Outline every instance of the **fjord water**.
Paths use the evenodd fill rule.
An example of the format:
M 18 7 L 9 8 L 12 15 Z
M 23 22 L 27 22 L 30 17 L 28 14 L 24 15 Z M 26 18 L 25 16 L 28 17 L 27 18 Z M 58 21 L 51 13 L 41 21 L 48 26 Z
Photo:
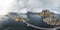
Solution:
M 28 27 L 24 22 L 19 22 L 15 21 L 16 20 L 9 17 L 7 18 L 9 19 L 7 19 L 1 23 L 0 22 L 1 26 L 0 24 L 0 30 L 37 30 L 37 29 L 32 27 Z M 55 27 L 51 25 L 46 23 L 43 21 L 43 17 L 39 16 L 38 13 L 33 13 L 29 12 L 26 14 L 28 18 L 30 18 L 27 22 L 31 24 L 39 27 L 50 28 Z M 18 14 L 16 13 L 12 13 L 13 15 L 18 16 Z

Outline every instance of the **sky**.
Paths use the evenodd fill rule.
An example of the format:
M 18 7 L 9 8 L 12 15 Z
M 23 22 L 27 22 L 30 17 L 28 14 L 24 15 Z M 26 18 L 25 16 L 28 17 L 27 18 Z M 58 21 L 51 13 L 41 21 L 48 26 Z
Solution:
M 0 15 L 3 15 L 7 14 L 10 8 L 11 6 L 12 8 L 12 4 L 13 0 L 0 0 Z
M 31 8 L 32 10 L 32 7 L 35 11 L 35 8 L 37 12 L 39 8 L 39 10 L 43 9 L 47 9 L 51 11 L 55 11 L 53 12 L 57 13 L 60 12 L 60 0 L 29 0 L 28 3 L 28 8 Z M 57 12 L 57 11 L 58 11 L 59 12 Z
M 27 13 L 28 11 L 37 13 L 43 10 L 43 9 L 47 9 L 51 11 L 54 11 L 56 13 L 60 13 L 60 0 L 0 0 L 0 15 L 4 15 L 8 13 L 9 12 L 14 12 L 23 13 Z
M 15 3 L 14 5 L 15 5 L 15 9 L 13 11 L 16 10 L 16 11 L 20 11 L 20 14 L 21 12 L 23 13 L 24 12 L 26 13 L 26 12 L 30 11 L 30 12 L 34 12 L 37 13 L 43 10 L 43 9 L 47 9 L 51 11 L 54 11 L 55 13 L 60 13 L 60 0 L 20 0 L 18 1 L 18 0 Z M 24 8 L 25 10 L 23 10 Z M 24 11 L 22 12 L 22 11 Z M 16 5 L 17 4 L 17 5 Z M 12 8 L 13 9 L 13 8 Z M 27 8 L 27 9 L 26 8 Z

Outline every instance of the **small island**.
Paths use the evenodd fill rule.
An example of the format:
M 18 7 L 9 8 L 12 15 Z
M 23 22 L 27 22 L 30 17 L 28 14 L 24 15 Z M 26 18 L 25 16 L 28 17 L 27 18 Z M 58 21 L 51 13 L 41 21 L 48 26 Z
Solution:
M 54 12 L 50 12 L 50 11 L 46 9 L 47 10 L 44 10 L 38 15 L 44 17 L 43 20 L 45 22 L 48 24 L 53 25 L 60 25 L 60 19 L 58 15 L 54 15 L 56 14 Z
M 30 19 L 28 18 L 21 18 L 15 17 L 15 20 L 18 21 L 28 21 Z

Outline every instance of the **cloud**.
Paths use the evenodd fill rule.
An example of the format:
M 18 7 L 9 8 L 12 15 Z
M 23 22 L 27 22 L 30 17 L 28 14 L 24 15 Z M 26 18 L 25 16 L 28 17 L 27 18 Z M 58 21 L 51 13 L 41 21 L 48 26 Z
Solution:
M 8 13 L 9 9 L 12 5 L 13 0 L 0 0 L 0 15 L 6 15 L 4 14 Z
M 52 10 L 55 11 L 60 11 L 60 7 L 59 9 L 60 5 L 60 1 L 59 3 L 60 0 L 29 0 L 28 3 L 28 8 L 29 8 L 33 9 L 31 10 L 32 12 L 34 8 L 34 12 L 36 8 L 37 10 L 38 12 L 39 10 L 37 8 L 40 8 L 40 10 L 43 9 L 50 9 L 52 12 Z
M 13 6 L 11 10 L 9 11 L 20 11 L 20 10 L 24 12 L 26 12 L 22 10 L 26 8 L 30 10 L 28 11 L 36 12 L 37 12 L 43 9 L 48 9 L 52 11 L 52 10 L 55 11 L 59 12 L 60 10 L 60 1 L 59 3 L 60 0 L 15 0 L 13 4 Z M 25 10 L 27 11 L 29 10 Z M 39 9 L 39 10 L 38 11 L 38 9 Z

